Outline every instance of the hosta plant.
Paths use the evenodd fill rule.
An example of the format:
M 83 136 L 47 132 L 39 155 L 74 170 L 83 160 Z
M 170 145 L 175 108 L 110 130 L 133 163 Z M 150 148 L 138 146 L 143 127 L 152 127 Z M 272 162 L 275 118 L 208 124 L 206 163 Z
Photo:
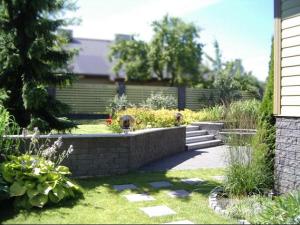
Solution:
M 71 174 L 68 168 L 64 166 L 56 166 L 53 162 L 42 157 L 24 154 L 20 156 L 10 156 L 8 161 L 2 163 L 0 170 L 4 179 L 9 185 L 9 191 L 10 197 L 15 197 L 16 206 L 21 208 L 42 207 L 49 203 L 57 203 L 67 198 L 73 198 L 81 194 L 81 188 L 65 176 Z

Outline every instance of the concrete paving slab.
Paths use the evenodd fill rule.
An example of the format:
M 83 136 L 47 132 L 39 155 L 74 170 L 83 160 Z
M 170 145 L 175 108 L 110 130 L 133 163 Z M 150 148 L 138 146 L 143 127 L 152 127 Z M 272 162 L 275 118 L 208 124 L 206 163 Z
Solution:
M 160 188 L 171 187 L 172 185 L 170 182 L 166 181 L 160 181 L 156 182 L 153 182 L 149 183 L 152 187 L 157 189 Z
M 189 196 L 190 194 L 188 191 L 184 190 L 176 190 L 172 191 L 169 191 L 168 194 L 170 197 L 175 198 L 184 198 Z
M 157 217 L 170 215 L 174 215 L 177 213 L 168 207 L 166 206 L 153 206 L 155 207 L 150 207 L 140 208 L 142 211 L 150 217 Z
M 129 190 L 138 189 L 136 188 L 138 187 L 133 184 L 126 184 L 122 185 L 114 185 L 113 187 L 116 191 L 120 191 Z

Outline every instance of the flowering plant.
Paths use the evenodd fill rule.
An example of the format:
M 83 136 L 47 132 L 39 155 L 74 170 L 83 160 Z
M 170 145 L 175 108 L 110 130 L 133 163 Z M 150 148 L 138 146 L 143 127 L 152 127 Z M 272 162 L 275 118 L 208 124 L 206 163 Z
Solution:
M 49 140 L 42 144 L 40 142 L 39 130 L 35 128 L 29 144 L 29 146 L 25 153 L 19 156 L 8 156 L 6 161 L 0 165 L 0 174 L 7 184 L 10 197 L 14 197 L 17 206 L 23 208 L 39 207 L 41 208 L 49 202 L 57 203 L 66 198 L 75 198 L 77 195 L 82 193 L 81 188 L 68 178 L 66 176 L 71 174 L 68 167 L 62 166 L 60 165 L 64 159 L 68 157 L 73 151 L 73 146 L 71 145 L 67 150 L 59 151 L 63 144 L 61 136 L 51 146 Z
M 111 114 L 107 120 L 106 118 L 106 123 L 108 126 L 112 124 L 112 119 Z

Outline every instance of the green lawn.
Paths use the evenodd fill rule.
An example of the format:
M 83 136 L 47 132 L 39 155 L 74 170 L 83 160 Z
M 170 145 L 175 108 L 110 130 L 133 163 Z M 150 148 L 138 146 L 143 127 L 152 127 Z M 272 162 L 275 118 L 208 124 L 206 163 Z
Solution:
M 105 120 L 78 120 L 77 123 L 79 123 L 78 128 L 72 130 L 71 133 L 74 134 L 93 134 L 108 133 L 112 133 L 112 132 L 106 125 Z
M 0 205 L 0 223 L 9 224 L 24 223 L 31 224 L 50 223 L 54 224 L 69 223 L 76 224 L 80 223 L 115 224 L 152 224 L 154 223 L 159 224 L 176 221 L 185 220 L 189 220 L 195 223 L 210 224 L 236 223 L 237 221 L 221 216 L 213 212 L 208 206 L 208 196 L 210 192 L 214 187 L 220 185 L 211 176 L 222 175 L 223 171 L 218 169 L 208 169 L 206 170 L 180 171 L 176 171 L 153 173 L 133 173 L 128 175 L 116 176 L 95 179 L 79 180 L 78 182 L 84 189 L 84 198 L 77 201 L 69 201 L 58 206 L 40 210 L 34 210 L 30 212 L 23 211 L 15 212 L 4 205 Z M 150 218 L 139 209 L 142 207 L 153 206 L 164 205 L 169 207 L 177 213 L 176 215 Z M 128 202 L 124 195 L 131 193 L 142 193 L 146 192 L 155 198 L 155 201 L 134 203 Z M 166 193 L 168 189 L 184 189 L 193 193 L 190 197 L 183 199 L 174 199 L 169 197 Z M 127 184 L 132 183 L 138 186 L 139 189 L 134 191 L 126 191 L 119 193 L 112 188 L 112 185 L 119 184 Z M 154 189 L 150 187 L 148 182 L 167 180 L 172 182 L 173 186 L 167 189 Z M 208 181 L 203 184 L 194 186 L 182 183 L 180 178 L 193 178 L 195 177 L 204 179 Z

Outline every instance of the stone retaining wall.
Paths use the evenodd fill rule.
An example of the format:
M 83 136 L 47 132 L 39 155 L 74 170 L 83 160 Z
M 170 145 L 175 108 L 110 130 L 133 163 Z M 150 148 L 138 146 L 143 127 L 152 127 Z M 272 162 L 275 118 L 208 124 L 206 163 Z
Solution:
M 275 186 L 276 190 L 280 193 L 284 193 L 293 190 L 300 189 L 300 118 L 290 118 L 278 117 L 276 120 L 276 135 L 275 168 Z
M 185 150 L 185 127 L 177 127 L 175 128 L 170 128 L 152 129 L 125 134 L 74 135 L 61 135 L 41 136 L 41 141 L 48 139 L 54 141 L 60 136 L 62 137 L 63 141 L 62 149 L 66 149 L 72 144 L 75 150 L 63 164 L 69 167 L 74 177 L 88 177 L 127 173 L 131 170 L 137 169 L 142 166 L 151 162 L 162 158 Z M 30 135 L 25 138 L 29 139 Z

